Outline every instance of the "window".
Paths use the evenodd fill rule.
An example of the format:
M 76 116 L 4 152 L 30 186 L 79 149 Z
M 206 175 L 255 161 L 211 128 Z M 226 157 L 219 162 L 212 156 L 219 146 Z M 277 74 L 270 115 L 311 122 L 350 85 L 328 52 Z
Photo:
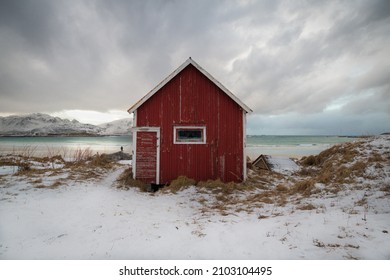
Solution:
M 206 142 L 206 128 L 203 126 L 175 126 L 174 129 L 174 144 L 205 144 Z

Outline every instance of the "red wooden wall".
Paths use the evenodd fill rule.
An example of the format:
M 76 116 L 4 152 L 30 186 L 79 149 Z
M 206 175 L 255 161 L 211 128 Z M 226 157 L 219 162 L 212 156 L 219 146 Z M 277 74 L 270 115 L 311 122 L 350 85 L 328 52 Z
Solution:
M 185 175 L 198 181 L 219 178 L 226 182 L 243 180 L 243 116 L 244 112 L 241 107 L 196 68 L 190 64 L 139 107 L 136 112 L 136 127 L 142 127 L 147 126 L 160 127 L 160 183 L 165 184 L 181 175 Z M 206 144 L 174 144 L 173 133 L 174 125 L 195 126 L 206 126 Z

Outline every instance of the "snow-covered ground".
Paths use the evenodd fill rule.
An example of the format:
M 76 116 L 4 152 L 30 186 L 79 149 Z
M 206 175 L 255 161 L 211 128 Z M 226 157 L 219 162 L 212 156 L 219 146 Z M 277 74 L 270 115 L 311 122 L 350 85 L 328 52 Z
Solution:
M 362 179 L 355 189 L 354 183 L 346 184 L 337 192 L 326 192 L 327 184 L 315 183 L 317 191 L 310 195 L 290 195 L 284 203 L 274 203 L 260 199 L 265 188 L 258 188 L 238 192 L 234 195 L 238 200 L 225 202 L 226 206 L 222 212 L 216 206 L 216 194 L 211 191 L 204 191 L 194 186 L 185 188 L 177 192 L 160 191 L 153 194 L 140 192 L 137 188 L 117 189 L 117 178 L 128 166 L 118 164 L 112 169 L 95 171 L 101 175 L 85 178 L 58 162 L 53 162 L 35 174 L 27 173 L 17 173 L 12 165 L 3 166 L 0 172 L 0 259 L 390 259 L 390 202 L 389 197 L 390 147 L 388 138 L 373 139 L 359 146 L 360 155 L 370 154 L 374 151 L 380 151 L 382 160 L 380 168 L 367 164 L 365 171 L 372 179 Z M 289 180 L 299 180 L 299 174 L 270 181 L 268 191 L 273 188 L 283 190 L 281 182 L 289 186 Z

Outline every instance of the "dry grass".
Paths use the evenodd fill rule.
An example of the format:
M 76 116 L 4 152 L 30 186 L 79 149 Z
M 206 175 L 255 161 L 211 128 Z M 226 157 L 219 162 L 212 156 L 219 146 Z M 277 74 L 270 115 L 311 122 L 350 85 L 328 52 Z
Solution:
M 336 194 L 344 190 L 344 189 L 343 185 L 337 184 L 332 184 L 330 185 L 324 190 L 328 193 Z
M 271 191 L 266 191 L 264 192 L 252 195 L 251 195 L 244 201 L 251 204 L 256 203 L 273 204 L 275 200 L 275 193 Z
M 219 179 L 215 180 L 211 180 L 203 181 L 198 182 L 197 187 L 204 190 L 209 191 L 215 194 L 221 194 L 230 195 L 239 190 L 238 184 L 234 183 L 235 182 L 225 183 L 223 182 Z
M 30 163 L 26 162 L 20 162 L 16 165 L 18 166 L 18 170 L 17 174 L 19 175 L 26 174 L 30 173 L 32 171 Z
M 305 197 L 307 197 L 311 196 L 311 195 L 319 192 L 319 191 L 315 186 L 316 180 L 311 179 L 307 179 L 305 180 L 299 181 L 292 186 L 289 191 L 289 194 L 292 195 L 299 194 Z
M 386 194 L 386 195 L 390 195 L 390 184 L 384 184 L 380 189 L 380 191 L 387 193 Z
M 276 186 L 275 191 L 281 193 L 287 193 L 289 192 L 289 188 L 284 185 L 280 184 Z
M 304 166 L 314 166 L 319 164 L 319 161 L 318 161 L 316 156 L 311 155 L 307 157 L 303 157 L 301 160 L 301 164 Z
M 55 148 L 55 147 L 46 146 L 47 152 L 47 157 L 50 158 L 56 157 L 67 158 L 70 153 L 69 149 L 66 147 Z
M 174 180 L 167 186 L 163 188 L 163 191 L 169 191 L 173 193 L 176 193 L 181 190 L 187 187 L 196 185 L 196 181 L 192 179 L 185 176 L 179 176 L 178 178 Z
M 114 165 L 115 164 L 106 157 L 106 156 L 98 154 L 96 154 L 96 155 L 92 157 L 91 161 L 88 162 L 89 165 L 93 167 L 97 167 L 104 168 L 108 169 L 113 167 Z
M 352 176 L 353 175 L 357 177 L 364 177 L 366 168 L 367 167 L 367 163 L 362 161 L 358 161 L 354 163 L 350 169 L 351 169 Z
M 65 184 L 60 180 L 58 180 L 54 182 L 50 185 L 48 185 L 40 184 L 35 186 L 35 188 L 42 189 L 56 189 L 61 186 Z
M 79 163 L 87 161 L 91 159 L 93 155 L 93 151 L 89 148 L 81 149 L 83 148 L 79 148 L 75 150 L 72 155 L 72 161 L 76 163 Z
M 69 179 L 76 181 L 85 181 L 89 180 L 94 181 L 101 179 L 105 174 L 106 170 L 103 169 L 91 168 L 87 166 L 81 167 L 79 166 L 77 167 L 73 166 L 75 167 L 69 169 Z
M 134 187 L 139 189 L 140 191 L 145 192 L 147 191 L 147 185 L 144 183 L 138 180 L 133 179 L 133 175 L 132 170 L 131 168 L 128 168 L 121 174 L 117 180 L 117 188 L 127 190 Z
M 291 186 L 283 184 L 278 184 L 276 187 L 256 193 L 257 194 L 248 195 L 239 202 L 249 207 L 253 207 L 253 205 L 260 206 L 263 204 L 274 204 L 279 206 L 283 206 L 290 202 L 296 201 L 296 195 L 307 197 L 320 191 L 314 187 L 314 181 L 310 180 L 303 180 L 297 182 Z
M 366 206 L 368 203 L 367 198 L 365 197 L 359 200 L 354 203 L 355 206 Z
M 359 249 L 360 247 L 359 245 L 355 245 L 349 244 L 342 245 L 337 243 L 330 243 L 326 244 L 323 242 L 317 239 L 314 239 L 313 242 L 314 246 L 322 248 L 346 248 Z
M 220 179 L 203 181 L 196 183 L 196 181 L 192 179 L 188 178 L 184 176 L 180 176 L 171 182 L 170 185 L 163 188 L 162 192 L 168 191 L 172 193 L 176 193 L 180 191 L 189 186 L 196 186 L 196 190 L 201 194 L 211 195 L 211 198 L 207 199 L 203 197 L 198 197 L 197 200 L 203 206 L 201 210 L 202 213 L 213 211 L 218 211 L 222 215 L 229 215 L 229 209 L 243 202 L 238 197 L 238 195 L 243 192 L 250 189 L 247 185 L 234 183 L 235 182 L 223 183 Z M 235 211 L 250 211 L 247 207 Z
M 36 146 L 26 145 L 22 147 L 20 152 L 18 153 L 13 152 L 13 154 L 17 154 L 22 157 L 27 158 L 33 157 L 37 149 L 37 147 Z
M 312 155 L 307 157 L 302 158 L 300 162 L 303 166 L 322 166 L 326 162 L 330 160 L 335 160 L 339 161 L 340 160 L 345 163 L 350 162 L 358 155 L 357 147 L 357 143 L 343 143 L 345 144 L 336 145 L 328 149 L 323 151 L 319 154 L 315 156 Z
M 360 141 L 359 142 L 343 143 L 345 144 L 336 145 L 322 152 L 316 156 L 310 156 L 302 159 L 300 162 L 304 167 L 297 175 L 311 179 L 315 182 L 326 184 L 328 192 L 337 193 L 346 185 L 353 186 L 358 189 L 366 187 L 361 182 L 364 180 L 371 180 L 378 179 L 376 174 L 385 168 L 384 162 L 386 162 L 382 154 L 377 151 L 373 146 L 367 145 Z M 367 172 L 368 167 L 378 171 L 376 172 Z M 367 149 L 370 151 L 367 154 Z
M 302 205 L 301 205 L 296 208 L 299 210 L 312 210 L 317 209 L 317 207 L 310 203 Z
M 90 156 L 90 149 L 83 149 L 85 150 L 78 149 L 75 153 L 75 159 L 69 162 L 65 161 L 61 155 L 55 155 L 52 152 L 51 156 L 37 157 L 30 156 L 31 152 L 27 152 L 28 156 L 14 155 L 0 156 L 0 166 L 8 165 L 17 167 L 17 172 L 12 175 L 14 176 L 21 176 L 29 178 L 33 181 L 42 177 L 55 176 L 63 174 L 66 172 L 69 173 L 68 179 L 73 180 L 98 180 L 116 165 L 114 162 L 110 162 L 106 157 L 100 155 Z
M 296 172 L 297 175 L 306 177 L 309 176 L 315 176 L 317 173 L 318 172 L 314 169 L 310 167 L 305 167 L 301 168 L 298 172 Z
M 31 172 L 31 167 L 30 158 L 18 155 L 19 156 L 1 156 L 0 159 L 0 166 L 15 166 L 17 167 L 17 171 L 16 175 L 20 175 L 27 174 Z
M 383 158 L 382 155 L 377 152 L 373 152 L 369 158 L 368 157 L 368 162 L 370 163 L 377 162 L 381 162 L 385 160 L 387 160 Z

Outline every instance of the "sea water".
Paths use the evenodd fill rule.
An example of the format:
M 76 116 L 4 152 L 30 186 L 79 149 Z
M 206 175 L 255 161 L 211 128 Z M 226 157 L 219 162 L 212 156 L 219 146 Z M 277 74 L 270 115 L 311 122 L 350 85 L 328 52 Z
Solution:
M 120 151 L 122 146 L 124 152 L 131 153 L 132 149 L 132 137 L 126 136 L 77 137 L 57 136 L 55 137 L 0 137 L 0 155 L 9 154 L 17 154 L 33 156 L 49 156 L 58 154 L 64 157 L 70 157 L 78 150 L 84 151 L 84 150 L 89 149 L 93 154 L 98 153 L 112 153 Z
M 58 154 L 65 156 L 69 156 L 75 151 L 89 149 L 94 153 L 111 153 L 119 151 L 123 146 L 123 151 L 127 153 L 131 153 L 133 149 L 132 136 L 100 136 L 98 137 L 0 137 L 0 155 L 11 154 L 22 154 L 32 156 L 48 156 Z M 283 156 L 299 158 L 303 156 L 314 155 L 338 143 L 354 141 L 356 138 L 333 136 L 273 136 L 269 135 L 253 136 L 251 135 L 246 137 L 246 152 L 249 157 L 253 159 L 262 154 L 276 156 Z
M 252 159 L 256 159 L 260 154 L 268 155 L 286 157 L 300 158 L 304 156 L 319 154 L 322 151 L 329 148 L 334 145 L 339 143 L 350 142 L 356 140 L 356 138 L 342 136 L 278 136 L 266 135 L 256 136 L 248 135 L 246 143 L 246 154 Z

